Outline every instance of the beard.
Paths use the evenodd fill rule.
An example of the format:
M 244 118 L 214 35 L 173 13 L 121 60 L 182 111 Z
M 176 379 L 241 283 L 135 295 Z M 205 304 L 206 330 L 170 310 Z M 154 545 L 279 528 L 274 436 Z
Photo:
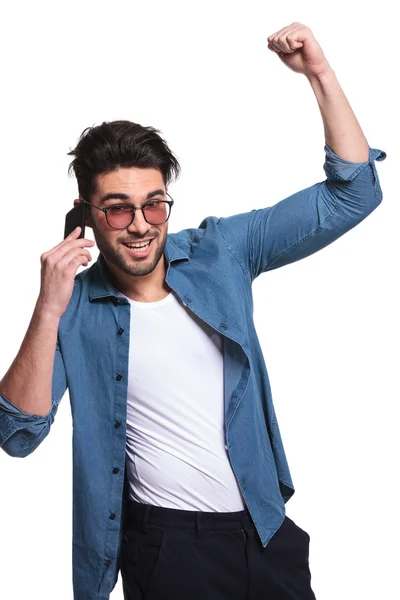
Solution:
M 154 236 L 151 242 L 151 251 L 150 256 L 143 259 L 126 256 L 125 247 L 122 242 L 117 241 L 112 245 L 100 231 L 92 224 L 93 232 L 97 246 L 100 252 L 111 264 L 120 269 L 125 273 L 132 276 L 143 276 L 148 275 L 153 272 L 163 255 L 167 239 L 167 230 Z M 140 242 L 139 238 L 129 240 L 132 242 Z

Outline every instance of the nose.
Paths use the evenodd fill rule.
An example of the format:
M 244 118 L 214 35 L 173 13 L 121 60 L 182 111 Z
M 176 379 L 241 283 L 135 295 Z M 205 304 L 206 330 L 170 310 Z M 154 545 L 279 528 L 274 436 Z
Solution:
M 139 234 L 137 235 L 144 236 L 151 227 L 146 221 L 141 210 L 136 208 L 134 219 L 127 229 L 129 232 Z

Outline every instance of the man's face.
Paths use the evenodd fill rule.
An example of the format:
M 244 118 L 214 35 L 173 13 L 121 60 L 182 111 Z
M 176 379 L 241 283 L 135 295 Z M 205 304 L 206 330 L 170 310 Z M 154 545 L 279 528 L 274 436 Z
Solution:
M 123 275 L 118 273 L 118 269 L 131 276 L 143 276 L 151 274 L 159 263 L 163 255 L 167 238 L 168 222 L 160 225 L 150 225 L 144 218 L 142 211 L 137 209 L 132 223 L 124 229 L 113 229 L 108 225 L 105 214 L 94 208 L 89 208 L 91 214 L 89 224 L 93 228 L 95 240 L 99 249 L 115 275 Z M 97 176 L 97 188 L 90 200 L 91 204 L 101 208 L 117 205 L 133 205 L 139 208 L 151 200 L 168 200 L 162 174 L 157 168 L 123 168 Z M 125 244 L 133 244 L 142 243 L 150 240 L 150 245 L 144 248 L 129 249 Z

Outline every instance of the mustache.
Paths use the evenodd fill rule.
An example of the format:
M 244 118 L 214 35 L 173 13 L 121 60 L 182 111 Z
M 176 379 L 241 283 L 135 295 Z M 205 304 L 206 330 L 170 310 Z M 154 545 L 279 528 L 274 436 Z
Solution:
M 137 237 L 128 239 L 129 240 L 121 240 L 120 243 L 124 244 L 128 244 L 138 242 L 145 240 L 151 240 L 157 237 L 156 235 L 151 236 L 151 237 L 147 235 L 148 236 L 144 235 L 144 236 Z

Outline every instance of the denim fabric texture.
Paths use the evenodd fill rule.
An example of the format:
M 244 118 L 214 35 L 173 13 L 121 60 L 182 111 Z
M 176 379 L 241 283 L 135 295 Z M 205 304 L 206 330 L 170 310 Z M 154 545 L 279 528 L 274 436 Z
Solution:
M 273 404 L 266 366 L 253 321 L 252 281 L 260 274 L 304 258 L 325 247 L 362 221 L 380 204 L 382 195 L 375 163 L 386 158 L 384 151 L 370 148 L 368 162 L 351 163 L 342 159 L 325 144 L 325 171 L 327 179 L 292 195 L 273 206 L 250 211 L 225 218 L 208 217 L 197 227 L 168 235 L 165 253 L 168 266 L 166 281 L 190 310 L 224 336 L 225 423 L 227 448 L 234 473 L 262 544 L 266 546 L 285 519 L 285 503 L 295 493 Z M 49 433 L 60 401 L 68 387 L 73 421 L 73 580 L 75 600 L 107 600 L 118 577 L 125 501 L 125 454 L 128 363 L 130 335 L 130 304 L 110 282 L 104 258 L 100 254 L 96 262 L 76 276 L 72 297 L 59 325 L 52 384 L 52 411 L 45 417 L 26 414 L 0 394 L 0 446 L 11 456 L 24 457 L 33 452 Z

